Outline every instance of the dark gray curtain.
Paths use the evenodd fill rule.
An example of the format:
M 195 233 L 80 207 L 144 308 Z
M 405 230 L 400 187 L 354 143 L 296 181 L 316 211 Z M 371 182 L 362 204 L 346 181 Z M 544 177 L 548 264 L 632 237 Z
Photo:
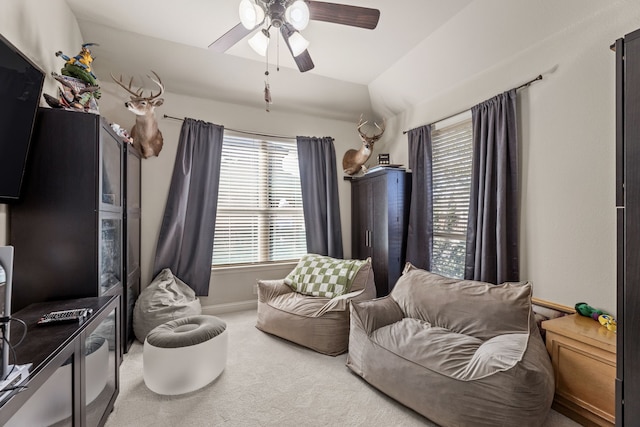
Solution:
M 519 280 L 518 191 L 519 184 L 517 126 L 516 119 L 516 90 L 510 90 L 472 108 L 473 138 L 473 154 L 472 177 L 465 268 L 465 279 L 480 280 L 495 284 Z
M 208 296 L 217 205 L 224 127 L 187 118 L 183 122 L 167 201 L 157 245 L 154 267 L 154 277 L 164 268 L 170 268 L 173 273 L 191 287 L 199 295 Z
M 431 125 L 426 125 L 421 127 L 408 131 L 409 167 L 412 171 L 411 178 L 412 182 L 407 241 L 406 261 L 410 262 L 417 267 L 431 271 L 431 261 L 433 250 L 433 202 L 432 156 Z
M 342 234 L 338 193 L 336 159 L 335 148 L 331 137 L 316 138 L 298 136 L 297 142 L 300 176 L 305 222 L 307 246 L 307 252 L 339 258 L 343 258 Z

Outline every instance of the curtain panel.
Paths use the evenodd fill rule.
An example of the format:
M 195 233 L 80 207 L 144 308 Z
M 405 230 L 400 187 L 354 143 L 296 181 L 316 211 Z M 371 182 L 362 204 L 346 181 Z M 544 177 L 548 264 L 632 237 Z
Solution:
M 516 90 L 512 89 L 472 108 L 473 140 L 473 157 L 471 191 L 467 237 L 465 272 L 465 279 L 479 280 L 495 284 L 519 280 L 519 238 L 518 234 L 519 188 L 517 126 L 516 109 Z
M 195 291 L 196 295 L 208 296 L 218 196 L 218 192 L 224 127 L 197 120 L 186 118 L 183 123 L 167 201 L 157 245 L 154 267 L 154 277 L 164 268 L 168 268 Z
M 297 136 L 297 143 L 301 188 L 305 221 L 307 252 L 339 258 L 343 258 L 343 250 L 337 178 L 336 156 L 333 138 L 329 137 L 318 138 Z
M 412 182 L 408 228 L 406 260 L 419 268 L 430 271 L 433 248 L 433 191 L 431 124 L 408 131 L 409 168 L 411 169 L 411 178 Z

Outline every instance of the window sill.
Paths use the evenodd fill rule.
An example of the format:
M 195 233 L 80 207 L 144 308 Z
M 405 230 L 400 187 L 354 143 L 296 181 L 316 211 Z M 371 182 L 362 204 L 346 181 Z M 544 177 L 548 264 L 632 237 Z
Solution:
M 286 268 L 293 269 L 297 265 L 297 261 L 293 261 L 291 262 L 283 262 L 273 263 L 257 264 L 234 266 L 216 266 L 211 268 L 212 274 L 223 274 L 228 273 L 228 274 L 240 272 L 256 270 L 263 271 L 281 270 Z

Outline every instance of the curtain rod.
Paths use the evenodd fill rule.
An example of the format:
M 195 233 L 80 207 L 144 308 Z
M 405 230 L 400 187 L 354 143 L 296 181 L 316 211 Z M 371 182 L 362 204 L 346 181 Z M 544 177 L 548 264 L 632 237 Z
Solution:
M 525 88 L 529 86 L 536 81 L 544 79 L 542 75 L 538 75 L 538 76 L 529 81 L 518 86 L 514 88 L 513 89 L 517 90 Z M 432 125 L 441 121 L 443 121 L 456 116 L 465 112 L 471 109 L 473 107 L 470 107 L 454 114 L 453 114 L 432 122 L 428 125 Z M 405 130 L 402 134 L 406 134 L 410 131 L 409 130 Z
M 239 133 L 257 136 L 272 138 L 277 138 L 284 139 L 297 140 L 296 136 L 289 136 L 269 134 L 255 132 L 251 131 L 239 130 L 225 127 L 225 129 L 231 131 Z M 184 121 L 184 119 L 164 114 L 164 118 L 172 119 L 175 120 Z

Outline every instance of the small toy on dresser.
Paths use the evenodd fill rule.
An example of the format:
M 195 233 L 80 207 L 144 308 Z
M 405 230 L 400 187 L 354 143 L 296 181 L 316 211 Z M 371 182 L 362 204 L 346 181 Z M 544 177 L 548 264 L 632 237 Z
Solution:
M 575 305 L 576 312 L 581 315 L 586 317 L 590 317 L 598 322 L 609 330 L 613 332 L 617 332 L 617 323 L 614 317 L 608 314 L 601 310 L 596 309 L 592 307 L 586 303 L 580 302 Z

